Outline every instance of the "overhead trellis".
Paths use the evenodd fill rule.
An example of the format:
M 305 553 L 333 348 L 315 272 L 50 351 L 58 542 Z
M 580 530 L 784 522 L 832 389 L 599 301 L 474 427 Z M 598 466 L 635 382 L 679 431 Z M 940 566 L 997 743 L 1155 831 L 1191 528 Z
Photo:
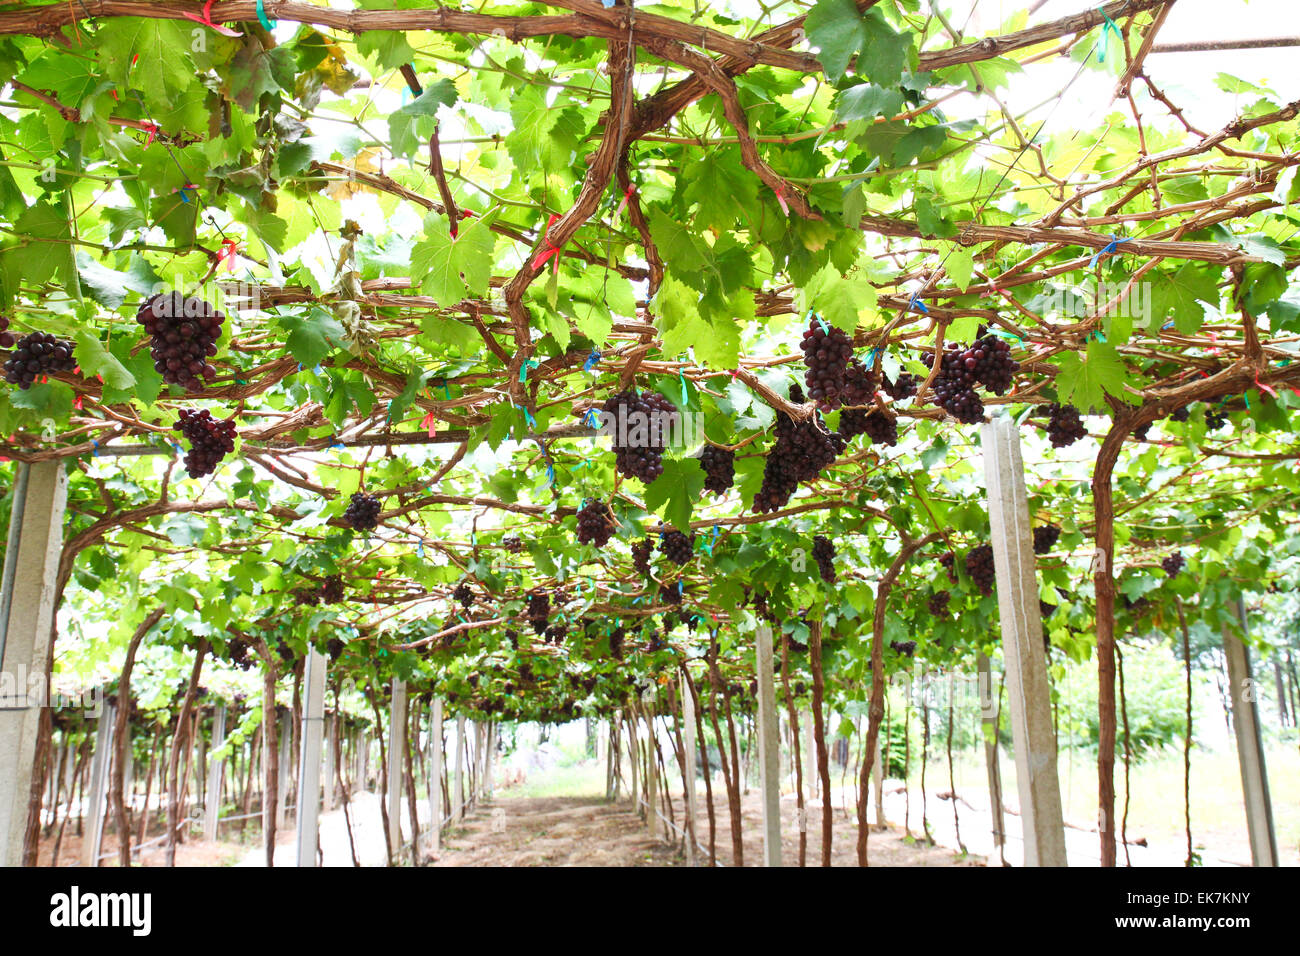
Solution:
M 572 714 L 576 699 L 612 707 L 618 694 L 575 690 L 572 673 L 608 675 L 630 650 L 708 660 L 738 681 L 753 669 L 740 635 L 765 615 L 806 637 L 808 615 L 839 631 L 846 694 L 884 667 L 885 595 L 929 591 L 935 548 L 963 553 L 985 535 L 968 427 L 937 401 L 940 352 L 988 333 L 1012 345 L 1014 382 L 981 402 L 1045 430 L 1048 406 L 1075 406 L 1101 442 L 1094 461 L 1065 465 L 1034 491 L 1042 515 L 1072 514 L 1044 588 L 1075 587 L 1089 569 L 1095 590 L 1053 637 L 1075 657 L 1097 653 L 1102 684 L 1103 778 L 1114 755 L 1114 602 L 1147 551 L 1245 520 L 1293 522 L 1295 497 L 1283 490 L 1297 454 L 1287 414 L 1300 394 L 1296 150 L 1298 102 L 1235 80 L 1243 112 L 1202 131 L 1165 95 L 1149 58 L 1171 1 L 1124 0 L 1031 26 L 1021 14 L 992 36 L 970 37 L 931 3 L 839 0 L 767 5 L 756 20 L 720 10 L 591 2 L 501 5 L 484 12 L 362 1 L 355 10 L 273 0 L 194 4 L 79 0 L 1 9 L 0 308 L 15 336 L 43 330 L 74 342 L 77 367 L 0 397 L 0 455 L 18 462 L 66 459 L 78 472 L 60 585 L 154 589 L 153 565 L 194 571 L 184 588 L 224 590 L 203 604 L 213 635 L 261 629 L 301 644 L 346 627 L 353 666 L 447 681 L 468 703 L 498 711 L 536 658 L 537 717 Z M 911 375 L 915 392 L 877 390 L 855 407 L 893 422 L 899 445 L 850 439 L 789 501 L 763 514 L 753 506 L 781 422 L 844 433 L 844 417 L 789 389 L 805 372 L 798 342 L 810 318 L 845 334 L 875 384 Z M 159 287 L 213 299 L 227 316 L 208 380 L 189 391 L 162 383 L 135 313 Z M 620 474 L 592 416 L 628 387 L 656 392 L 701 428 L 650 483 Z M 184 480 L 176 421 L 182 407 L 234 418 L 237 448 L 212 477 Z M 1080 76 L 1101 70 L 1116 82 L 1097 129 L 1074 131 L 1052 117 Z M 788 553 L 820 529 L 839 540 L 848 570 L 833 601 Z M 997 606 L 962 576 L 953 588 L 981 624 L 963 645 L 954 622 L 933 641 L 936 661 L 986 642 Z M 640 570 L 629 546 L 670 527 L 695 536 L 691 562 Z M 617 547 L 574 544 L 574 516 L 589 498 L 612 506 Z M 1005 90 L 1060 60 L 1072 67 L 1037 107 L 1010 111 Z M 708 497 L 695 445 L 735 450 L 735 485 Z M 561 634 L 528 644 L 527 591 L 551 595 Z M 343 512 L 355 491 L 382 501 L 376 529 L 356 533 Z M 292 602 L 336 574 L 347 582 L 348 602 Z M 1205 409 L 1244 428 L 1240 440 L 1215 439 Z M 1114 532 L 1139 513 L 1162 515 L 1153 530 Z M 1193 516 L 1179 524 L 1168 511 L 1195 486 Z M 871 630 L 876 655 L 855 652 L 857 630 Z M 1158 462 L 1167 472 L 1148 488 L 1134 481 Z M 623 653 L 611 652 L 614 628 L 633 633 Z M 649 633 L 666 622 L 685 628 L 669 641 Z M 451 598 L 461 583 L 474 582 L 470 606 Z

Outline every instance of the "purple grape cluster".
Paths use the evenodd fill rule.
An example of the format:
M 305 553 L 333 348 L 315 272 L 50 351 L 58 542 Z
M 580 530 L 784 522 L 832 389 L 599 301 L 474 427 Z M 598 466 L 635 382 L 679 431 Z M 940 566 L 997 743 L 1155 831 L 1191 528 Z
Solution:
M 965 566 L 967 573 L 980 592 L 986 596 L 991 594 L 995 580 L 995 566 L 992 545 L 982 544 L 972 549 L 967 555 L 965 561 Z
M 928 609 L 930 614 L 935 618 L 942 621 L 948 617 L 951 594 L 948 590 L 940 590 L 932 594 L 928 600 Z
M 10 321 L 7 316 L 0 314 L 0 347 L 5 348 L 12 348 L 17 340 L 15 335 L 9 329 Z
M 626 477 L 638 478 L 648 485 L 663 473 L 662 457 L 671 430 L 679 419 L 678 409 L 666 398 L 655 392 L 638 392 L 628 389 L 616 394 L 606 401 L 603 410 L 613 417 L 609 424 L 618 472 Z
M 833 563 L 833 559 L 835 555 L 835 548 L 829 539 L 821 534 L 813 537 L 812 556 L 818 567 L 821 578 L 827 583 L 833 583 L 836 579 L 836 574 Z
M 344 598 L 344 586 L 341 574 L 325 577 L 320 589 L 321 602 L 328 604 L 335 604 L 341 602 Z
M 377 527 L 381 506 L 379 498 L 359 491 L 351 495 L 349 505 L 344 514 L 344 519 L 355 531 L 369 531 Z
M 694 532 L 689 538 L 683 533 L 673 528 L 662 533 L 659 546 L 659 550 L 670 560 L 679 565 L 683 565 L 689 561 L 693 555 Z
M 945 570 L 951 582 L 955 584 L 958 580 L 955 568 L 955 563 L 956 557 L 954 552 L 950 550 L 939 556 L 938 560 Z
M 1033 528 L 1033 549 L 1035 553 L 1041 555 L 1050 552 L 1058 540 L 1061 534 L 1060 526 L 1046 524 Z
M 877 385 L 873 371 L 864 366 L 858 359 L 852 359 L 849 364 L 845 377 L 845 383 L 841 395 L 843 406 L 858 406 L 869 405 L 874 401 Z
M 150 349 L 155 368 L 168 384 L 178 384 L 188 390 L 202 388 L 200 378 L 210 380 L 217 371 L 207 360 L 218 352 L 216 346 L 225 317 L 211 303 L 196 297 L 186 297 L 177 291 L 153 296 L 139 306 L 136 319 L 150 336 Z
M 1047 435 L 1053 447 L 1059 448 L 1068 446 L 1088 435 L 1077 407 L 1070 404 L 1051 404 L 1048 409 L 1049 419 L 1047 427 Z
M 647 537 L 633 544 L 631 549 L 634 567 L 639 573 L 646 577 L 651 575 L 650 560 L 654 545 L 652 539 Z
M 527 602 L 526 615 L 535 633 L 541 635 L 546 630 L 550 609 L 550 598 L 545 592 L 535 592 L 528 595 Z
M 1161 563 L 1163 569 L 1169 578 L 1177 576 L 1185 565 L 1185 560 L 1181 552 L 1176 552 L 1164 558 Z
M 713 445 L 706 445 L 699 456 L 699 462 L 706 475 L 704 489 L 715 494 L 723 494 L 733 486 L 735 474 L 734 467 L 735 453 L 731 450 Z
M 453 591 L 453 598 L 461 604 L 466 609 L 470 608 L 474 601 L 474 595 L 472 590 L 467 582 L 461 582 Z
M 591 499 L 577 512 L 577 536 L 579 544 L 593 544 L 597 547 L 604 547 L 610 538 L 615 526 L 614 516 L 608 505 L 597 499 Z
M 758 513 L 773 512 L 784 506 L 794 494 L 800 482 L 809 481 L 834 462 L 846 441 L 843 436 L 827 432 L 819 414 L 802 421 L 797 421 L 780 411 L 776 411 L 776 441 L 766 456 L 762 484 L 753 501 L 753 510 Z M 796 404 L 803 404 L 803 391 L 794 385 L 790 391 L 790 400 Z
M 40 376 L 61 372 L 71 372 L 77 367 L 73 355 L 74 343 L 59 339 L 50 333 L 32 332 L 18 340 L 13 354 L 4 364 L 5 380 L 25 390 L 31 387 Z M 12 345 L 13 335 L 5 330 L 4 334 Z
M 808 328 L 803 334 L 800 346 L 803 352 L 806 367 L 805 382 L 809 397 L 814 400 L 823 411 L 829 411 L 840 407 L 849 363 L 853 356 L 851 340 L 840 328 L 826 325 L 821 319 L 813 317 Z
M 901 372 L 896 380 L 892 381 L 886 376 L 883 381 L 883 389 L 895 402 L 914 396 L 919 389 L 920 379 L 908 372 Z
M 225 455 L 233 451 L 236 426 L 233 418 L 222 420 L 215 419 L 208 410 L 194 411 L 187 409 L 180 409 L 179 420 L 174 427 L 190 442 L 191 449 L 184 457 L 184 464 L 191 478 L 198 478 L 212 473 Z

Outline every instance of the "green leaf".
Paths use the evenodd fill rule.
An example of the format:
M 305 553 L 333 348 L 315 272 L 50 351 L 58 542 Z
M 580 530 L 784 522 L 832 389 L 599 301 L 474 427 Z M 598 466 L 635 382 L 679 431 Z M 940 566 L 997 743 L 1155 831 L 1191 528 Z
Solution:
M 860 12 L 854 0 L 818 0 L 805 22 L 808 38 L 819 50 L 818 58 L 828 79 L 833 83 L 839 83 L 853 58 L 857 54 L 856 72 L 881 86 L 894 86 L 900 81 L 911 43 L 910 34 L 895 32 L 878 8 Z
M 898 112 L 903 103 L 903 95 L 899 89 L 885 89 L 870 83 L 853 86 L 841 91 L 838 95 L 836 103 L 836 119 L 841 122 L 857 120 L 871 120 L 878 115 L 889 117 Z
M 695 501 L 699 500 L 704 488 L 705 474 L 696 458 L 679 460 L 665 459 L 663 474 L 646 486 L 645 501 L 648 510 L 662 515 L 664 519 L 685 533 L 689 533 L 689 524 Z
M 495 236 L 491 231 L 492 216 L 477 218 L 461 224 L 458 235 L 452 238 L 446 216 L 431 212 L 425 221 L 425 237 L 412 248 L 410 259 L 412 279 L 441 306 L 451 307 L 467 298 L 486 296 L 494 260 Z
M 347 333 L 332 312 L 313 305 L 305 316 L 295 313 L 281 315 L 276 318 L 276 324 L 288 332 L 286 344 L 293 357 L 306 368 L 312 368 L 337 349 L 345 346 Z
M 842 276 L 830 265 L 817 272 L 796 294 L 799 312 L 803 314 L 810 310 L 818 312 L 831 324 L 852 335 L 859 323 L 859 315 L 862 310 L 874 308 L 877 301 L 877 292 L 867 279 L 854 274 Z
M 412 102 L 391 113 L 388 119 L 391 143 L 395 154 L 411 157 L 424 146 L 420 134 L 426 125 L 431 129 L 440 106 L 453 106 L 459 96 L 451 80 L 443 78 L 427 86 L 422 94 Z M 416 123 L 423 119 L 425 123 Z
M 126 390 L 135 385 L 135 377 L 118 359 L 105 349 L 94 332 L 83 329 L 75 333 L 75 357 L 85 377 L 101 375 L 105 385 L 114 389 Z
M 1218 305 L 1219 297 L 1215 277 L 1209 270 L 1187 263 L 1171 275 L 1161 270 L 1153 270 L 1149 275 L 1149 299 L 1155 325 L 1158 327 L 1171 318 L 1179 332 L 1186 334 L 1196 333 L 1204 319 L 1204 309 L 1197 301 Z
M 191 53 L 191 36 L 183 21 L 136 17 L 107 20 L 95 33 L 95 46 L 110 78 L 117 86 L 120 96 L 126 97 L 131 90 L 140 90 L 152 112 L 172 108 L 179 93 L 198 81 Z
M 944 263 L 945 268 L 949 276 L 961 291 L 965 292 L 969 285 L 974 270 L 974 257 L 971 251 L 963 247 L 955 245 L 948 254 Z
M 1082 411 L 1106 411 L 1108 407 L 1105 400 L 1107 394 L 1129 403 L 1137 401 L 1123 389 L 1128 377 L 1115 345 L 1094 339 L 1088 343 L 1085 359 L 1081 360 L 1076 353 L 1067 353 L 1059 359 L 1060 374 L 1055 378 L 1060 402 L 1073 404 Z

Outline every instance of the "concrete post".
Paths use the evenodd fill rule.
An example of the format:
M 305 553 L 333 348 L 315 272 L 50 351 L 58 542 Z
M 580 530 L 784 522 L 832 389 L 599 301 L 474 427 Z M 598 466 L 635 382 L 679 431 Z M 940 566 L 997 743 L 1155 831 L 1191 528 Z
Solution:
M 1257 688 L 1253 680 L 1249 652 L 1244 643 L 1233 634 L 1225 623 L 1223 627 L 1224 650 L 1231 690 L 1232 723 L 1236 741 L 1253 866 L 1271 867 L 1279 865 L 1264 750 L 1262 746 L 1257 701 Z M 1244 633 L 1248 627 L 1244 599 L 1237 597 L 1236 608 Z
M 494 761 L 497 738 L 497 724 L 490 721 L 487 725 L 486 738 L 486 748 L 484 758 L 484 780 L 483 793 L 485 800 L 491 801 L 493 797 L 494 785 Z
M 648 757 L 647 762 L 648 771 L 646 777 L 646 810 L 649 835 L 652 840 L 659 838 L 659 820 L 657 795 L 658 783 L 658 772 L 655 743 L 656 735 L 653 720 L 653 711 L 646 707 L 647 728 L 646 744 Z
M 780 775 L 779 744 L 773 676 L 773 646 L 771 628 L 765 623 L 760 623 L 755 635 L 757 696 L 756 734 L 759 744 L 760 788 L 762 796 L 764 843 L 763 865 L 778 867 L 782 865 L 781 827 L 779 793 Z
M 457 715 L 456 733 L 456 756 L 451 800 L 454 820 L 463 819 L 465 810 L 464 791 L 463 785 L 464 779 L 464 768 L 466 744 L 466 721 L 464 715 Z
M 48 701 L 49 674 L 47 668 L 55 608 L 56 575 L 62 547 L 67 478 L 60 461 L 16 465 L 11 513 L 0 594 L 0 687 L 14 687 L 14 695 L 0 690 L 0 866 L 19 866 L 22 861 L 32 774 L 39 735 L 40 705 Z M 27 696 L 36 686 L 41 690 L 37 700 Z
M 981 718 L 991 814 L 993 845 L 998 848 L 1005 844 L 1005 822 L 998 756 L 997 719 L 997 694 L 993 689 L 989 657 L 981 653 L 977 655 L 978 684 L 981 710 Z
M 638 782 L 639 768 L 639 746 L 637 738 L 635 718 L 631 719 L 625 714 L 623 720 L 626 743 L 625 749 L 628 754 L 630 765 L 630 793 L 632 798 L 634 811 L 640 813 Z
M 85 822 L 81 859 L 82 867 L 99 867 L 106 810 L 106 791 L 112 763 L 116 708 L 113 702 L 105 700 L 97 731 L 90 775 L 90 793 L 85 808 Z
M 681 718 L 680 731 L 684 747 L 685 778 L 683 784 L 685 798 L 686 828 L 686 865 L 693 868 L 696 864 L 696 794 L 695 790 L 696 768 L 696 751 L 695 704 L 691 691 L 684 681 L 679 681 L 679 693 L 681 700 Z
M 390 840 L 395 859 L 400 856 L 401 838 L 401 799 L 403 788 L 403 759 L 407 705 L 407 686 L 405 681 L 394 678 L 392 682 L 387 774 L 388 788 L 388 816 Z M 417 832 L 419 826 L 413 822 Z
M 212 842 L 217 839 L 222 800 L 221 799 L 223 783 L 224 759 L 214 756 L 209 761 L 207 785 L 205 791 L 204 840 Z M 216 753 L 222 746 L 225 739 L 227 710 L 225 704 L 218 704 L 214 712 L 211 753 Z
M 1015 750 L 1026 866 L 1067 866 L 1063 820 L 1045 659 L 1031 527 L 1017 425 L 1005 414 L 997 414 L 981 431 L 997 590 Z
M 279 741 L 277 798 L 275 808 L 277 833 L 285 828 L 288 801 L 287 792 L 289 785 L 291 750 L 292 746 L 292 728 L 288 717 L 277 715 L 278 719 L 280 737 Z
M 319 806 L 321 786 L 321 750 L 324 737 L 324 707 L 325 687 L 328 664 L 325 656 L 310 646 L 306 658 L 303 685 L 303 725 L 300 737 L 300 745 L 296 825 L 296 854 L 298 867 L 313 867 L 317 865 L 319 840 Z
M 442 726 L 443 722 L 443 702 L 441 698 L 433 698 L 430 721 L 430 769 L 428 785 L 428 799 L 431 821 L 428 842 L 429 851 L 435 854 L 440 851 L 440 835 L 444 812 L 442 804 L 443 746 Z
M 806 739 L 803 756 L 804 780 L 806 785 L 809 804 L 820 795 L 820 780 L 817 767 L 817 755 L 815 736 L 815 725 L 813 712 L 809 710 L 802 716 Z M 779 732 L 776 738 L 779 743 Z
M 334 715 L 326 715 L 324 719 L 323 746 L 322 799 L 322 806 L 323 812 L 329 812 L 334 809 L 335 787 L 335 747 L 337 743 L 339 731 L 339 722 Z

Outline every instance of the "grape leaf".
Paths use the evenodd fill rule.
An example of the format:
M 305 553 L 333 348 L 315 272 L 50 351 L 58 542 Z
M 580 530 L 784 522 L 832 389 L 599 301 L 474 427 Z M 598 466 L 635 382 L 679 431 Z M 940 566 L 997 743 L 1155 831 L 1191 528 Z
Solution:
M 1124 387 L 1127 377 L 1125 368 L 1114 345 L 1095 339 L 1088 343 L 1085 359 L 1081 360 L 1075 352 L 1067 353 L 1059 358 L 1060 374 L 1055 378 L 1060 402 L 1073 404 L 1083 412 L 1094 410 L 1105 411 L 1108 407 L 1105 400 L 1107 394 L 1129 403 L 1135 403 L 1135 399 L 1127 393 Z
M 685 533 L 689 533 L 689 524 L 695 501 L 699 499 L 704 487 L 705 474 L 697 459 L 690 458 L 681 460 L 663 460 L 664 470 L 661 476 L 646 486 L 645 501 L 648 510 L 662 514 L 663 518 Z

